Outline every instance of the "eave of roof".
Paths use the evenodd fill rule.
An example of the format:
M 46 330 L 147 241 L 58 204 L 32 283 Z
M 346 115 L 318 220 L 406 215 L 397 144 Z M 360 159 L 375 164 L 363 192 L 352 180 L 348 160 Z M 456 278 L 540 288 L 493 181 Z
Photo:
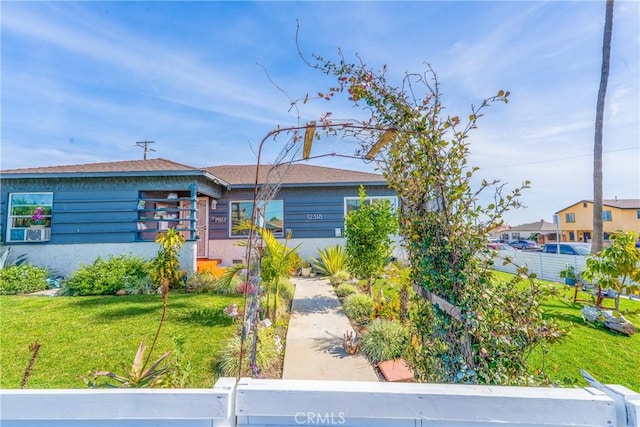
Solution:
M 614 207 L 620 209 L 640 209 L 640 199 L 603 199 L 603 206 Z M 592 200 L 583 199 L 564 208 L 554 213 L 558 214 L 574 206 L 584 203 L 593 203 Z
M 294 164 L 283 167 L 284 177 L 281 183 L 281 187 L 291 187 L 346 186 L 351 186 L 363 184 L 370 185 L 389 185 L 381 174 L 332 168 L 312 165 Z M 256 165 L 223 165 L 204 168 L 217 176 L 221 176 L 235 188 L 249 188 L 255 186 L 256 176 Z M 259 184 L 264 184 L 271 165 L 262 165 L 259 171 Z
M 164 159 L 151 159 L 147 160 L 112 162 L 74 165 L 15 169 L 0 171 L 0 178 L 5 179 L 53 179 L 86 178 L 131 177 L 178 176 L 196 177 L 201 176 L 229 189 L 229 183 L 207 171 Z

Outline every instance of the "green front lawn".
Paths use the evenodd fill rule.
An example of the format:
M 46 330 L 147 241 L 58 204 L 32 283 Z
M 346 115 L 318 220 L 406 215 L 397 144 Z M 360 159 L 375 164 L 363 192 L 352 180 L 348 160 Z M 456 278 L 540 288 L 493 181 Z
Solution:
M 160 295 L 133 295 L 121 297 L 111 296 L 89 297 L 56 297 L 0 296 L 0 388 L 19 388 L 22 377 L 31 355 L 29 351 L 30 342 L 40 341 L 41 348 L 28 383 L 27 388 L 85 388 L 84 383 L 79 377 L 97 369 L 124 373 L 123 364 L 130 366 L 141 341 L 145 336 L 150 346 L 161 315 L 162 301 Z M 176 294 L 169 295 L 167 315 L 152 361 L 166 351 L 175 349 L 173 337 L 182 337 L 185 357 L 191 363 L 190 388 L 211 387 L 214 382 L 214 367 L 217 355 L 224 341 L 236 330 L 230 318 L 221 313 L 224 307 L 234 303 L 241 305 L 242 298 L 208 294 Z
M 573 302 L 574 290 L 562 284 L 555 284 L 559 289 L 559 296 L 548 300 L 543 305 L 546 315 L 555 319 L 563 327 L 568 327 L 568 335 L 560 342 L 550 346 L 545 362 L 546 370 L 553 380 L 562 382 L 565 378 L 576 380 L 579 385 L 586 386 L 587 384 L 580 374 L 580 369 L 587 371 L 602 383 L 622 385 L 640 393 L 640 332 L 632 336 L 627 336 L 608 329 L 600 324 L 590 323 L 583 320 L 580 311 L 586 305 L 594 305 L 587 302 Z M 640 330 L 640 301 L 620 298 L 620 309 L 624 316 Z M 541 367 L 543 363 L 542 353 L 532 355 L 532 366 Z M 580 292 L 580 298 L 587 300 L 591 298 L 588 294 Z M 612 300 L 605 300 L 604 305 L 613 306 Z
M 620 310 L 629 321 L 635 325 L 639 332 L 630 337 L 611 331 L 603 326 L 585 322 L 581 315 L 581 308 L 589 302 L 573 302 L 574 290 L 563 284 L 539 280 L 545 286 L 553 286 L 558 289 L 558 294 L 549 298 L 542 306 L 547 316 L 556 320 L 561 327 L 568 330 L 567 336 L 559 342 L 551 345 L 544 359 L 541 351 L 531 356 L 531 365 L 535 370 L 543 366 L 553 381 L 561 384 L 585 386 L 588 384 L 580 374 L 580 369 L 584 369 L 601 382 L 608 384 L 619 384 L 640 393 L 640 300 L 620 299 Z M 374 294 L 378 296 L 381 288 L 386 297 L 395 297 L 398 291 L 386 281 L 380 279 L 374 286 Z M 513 275 L 495 271 L 494 275 L 499 279 L 509 281 Z M 580 299 L 591 299 L 588 294 L 580 292 Z M 605 300 L 604 305 L 613 306 L 612 300 Z

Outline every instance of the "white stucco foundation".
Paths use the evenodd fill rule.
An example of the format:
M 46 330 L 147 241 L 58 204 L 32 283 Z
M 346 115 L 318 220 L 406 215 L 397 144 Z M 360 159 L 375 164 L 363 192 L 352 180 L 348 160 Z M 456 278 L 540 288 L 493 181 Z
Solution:
M 154 242 L 134 242 L 129 243 L 79 244 L 49 244 L 11 245 L 8 262 L 12 263 L 22 255 L 26 255 L 26 262 L 42 267 L 46 267 L 52 276 L 61 276 L 68 277 L 83 264 L 92 264 L 98 256 L 105 258 L 126 254 L 136 255 L 146 259 L 150 259 L 156 256 L 159 248 L 158 244 Z M 184 245 L 180 253 L 180 260 L 182 268 L 190 273 L 196 270 L 196 242 L 188 241 Z
M 235 259 L 244 261 L 246 251 L 244 246 L 237 246 L 239 240 L 210 240 L 209 245 L 209 259 L 222 259 L 222 265 L 228 266 L 233 264 Z M 318 249 L 326 248 L 327 246 L 339 244 L 344 246 L 345 242 L 345 238 L 317 238 L 313 239 L 292 239 L 286 242 L 288 248 L 294 248 L 298 245 L 301 245 L 297 250 L 300 256 L 305 260 L 318 256 Z M 279 239 L 280 243 L 285 243 L 285 239 Z
M 235 259 L 245 261 L 245 246 L 237 246 L 241 239 L 233 240 L 228 239 L 224 240 L 209 240 L 209 259 L 221 259 L 223 267 L 233 265 Z M 292 239 L 286 242 L 288 248 L 294 248 L 298 245 L 301 245 L 297 250 L 299 255 L 305 260 L 318 257 L 318 250 L 323 249 L 331 245 L 340 245 L 345 246 L 346 238 L 343 237 L 339 238 L 324 238 Z M 405 253 L 401 248 L 400 239 L 396 237 L 395 242 L 396 248 L 391 256 L 401 259 L 406 259 Z M 285 239 L 278 239 L 281 243 L 285 243 Z

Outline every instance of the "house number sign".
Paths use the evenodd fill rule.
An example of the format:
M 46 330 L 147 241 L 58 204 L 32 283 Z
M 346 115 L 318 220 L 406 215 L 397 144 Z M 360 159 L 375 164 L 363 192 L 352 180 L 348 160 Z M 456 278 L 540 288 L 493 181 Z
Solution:
M 307 220 L 322 220 L 323 218 L 322 214 L 316 213 L 310 213 L 306 215 Z

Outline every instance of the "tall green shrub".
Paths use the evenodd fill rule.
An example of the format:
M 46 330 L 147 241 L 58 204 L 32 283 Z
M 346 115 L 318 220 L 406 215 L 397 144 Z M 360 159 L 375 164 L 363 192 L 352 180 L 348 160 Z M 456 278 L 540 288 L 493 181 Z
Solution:
M 362 185 L 359 190 L 360 203 L 358 209 L 350 211 L 345 220 L 345 228 L 347 264 L 350 270 L 357 278 L 366 280 L 369 291 L 372 283 L 376 276 L 389 261 L 393 248 L 393 242 L 390 236 L 397 232 L 397 220 L 389 200 L 381 200 L 366 204 L 366 191 Z
M 609 288 L 615 290 L 621 294 L 624 286 L 637 289 L 640 287 L 640 249 L 635 246 L 638 239 L 638 233 L 634 232 L 618 232 L 611 235 L 612 244 L 597 254 L 589 257 L 586 261 L 586 269 L 581 276 L 587 280 L 596 282 L 603 288 Z

